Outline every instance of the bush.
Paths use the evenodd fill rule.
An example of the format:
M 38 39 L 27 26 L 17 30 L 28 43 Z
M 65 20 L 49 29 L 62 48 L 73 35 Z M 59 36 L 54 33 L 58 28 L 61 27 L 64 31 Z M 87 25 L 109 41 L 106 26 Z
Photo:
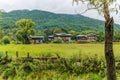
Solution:
M 62 43 L 64 41 L 60 38 L 58 38 L 56 39 L 51 43 Z
M 6 44 L 10 44 L 10 38 L 8 36 L 4 36 L 2 40 L 2 43 Z

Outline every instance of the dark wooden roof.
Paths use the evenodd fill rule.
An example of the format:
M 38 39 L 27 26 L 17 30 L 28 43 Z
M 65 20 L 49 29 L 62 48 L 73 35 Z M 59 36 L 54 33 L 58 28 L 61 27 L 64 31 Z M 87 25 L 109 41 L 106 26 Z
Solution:
M 96 34 L 90 33 L 92 34 L 83 35 L 79 35 L 75 36 L 78 38 L 79 37 L 93 37 L 94 36 L 95 38 Z
M 76 36 L 77 38 L 82 37 L 88 37 L 85 35 L 78 35 Z
M 49 35 L 51 36 L 47 36 L 50 38 L 54 38 L 54 35 Z
M 55 33 L 54 36 L 57 37 L 72 37 L 72 34 L 62 33 Z
M 31 36 L 30 34 L 29 38 L 32 39 L 44 39 L 44 36 Z
M 96 34 L 90 33 L 92 34 L 87 34 L 87 37 L 96 36 Z

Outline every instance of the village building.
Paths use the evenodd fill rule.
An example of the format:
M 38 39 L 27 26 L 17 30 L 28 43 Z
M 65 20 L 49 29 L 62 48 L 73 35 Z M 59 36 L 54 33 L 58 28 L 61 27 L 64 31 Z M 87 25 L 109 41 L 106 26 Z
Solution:
M 55 33 L 54 35 L 54 39 L 56 39 L 60 38 L 64 41 L 62 42 L 71 42 L 71 39 L 72 35 L 71 34 L 63 33 Z
M 96 41 L 96 34 L 88 34 L 86 35 L 78 35 L 77 34 L 76 39 L 78 43 L 87 42 L 92 42 Z
M 43 43 L 44 39 L 44 36 L 31 36 L 30 34 L 29 38 L 31 43 L 36 44 Z
M 89 42 L 94 42 L 96 39 L 96 34 L 87 34 L 87 38 Z
M 53 35 L 49 35 L 51 36 L 48 36 L 48 41 L 50 42 L 54 40 L 54 36 Z
M 77 42 L 80 43 L 87 42 L 88 40 L 87 41 L 87 36 L 85 35 L 77 35 L 76 38 Z

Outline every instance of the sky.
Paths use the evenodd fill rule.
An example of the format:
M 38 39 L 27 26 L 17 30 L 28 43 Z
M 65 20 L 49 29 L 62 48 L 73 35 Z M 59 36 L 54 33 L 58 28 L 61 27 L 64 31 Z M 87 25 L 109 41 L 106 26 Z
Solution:
M 41 10 L 48 11 L 56 13 L 72 14 L 78 14 L 84 11 L 86 8 L 85 4 L 81 4 L 77 5 L 76 4 L 72 5 L 72 1 L 74 0 L 0 0 L 0 9 L 2 9 L 7 12 L 14 10 L 20 10 L 27 9 L 31 10 L 36 9 Z M 89 11 L 83 14 L 82 15 L 97 19 L 104 20 L 103 16 L 100 15 L 96 12 L 98 11 L 92 10 L 90 11 Z M 116 16 L 116 14 L 112 14 L 114 17 L 116 23 L 120 23 L 120 18 L 119 20 L 120 14 L 119 12 Z M 120 0 L 118 0 L 117 3 L 120 3 Z

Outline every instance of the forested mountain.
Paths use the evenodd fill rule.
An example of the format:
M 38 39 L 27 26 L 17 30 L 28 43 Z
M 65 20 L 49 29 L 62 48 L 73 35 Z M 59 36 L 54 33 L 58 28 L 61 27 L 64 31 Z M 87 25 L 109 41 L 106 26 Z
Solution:
M 64 28 L 68 30 L 72 30 L 70 29 L 78 31 L 89 30 L 98 30 L 102 31 L 104 28 L 104 22 L 102 21 L 90 18 L 80 15 L 76 14 L 75 15 L 67 14 L 57 14 L 49 12 L 37 10 L 31 10 L 33 11 L 25 10 L 14 10 L 16 11 L 7 12 L 3 12 L 2 15 L 2 19 L 0 21 L 0 27 L 3 29 L 16 28 L 17 26 L 16 27 L 15 22 L 19 20 L 24 18 L 27 19 L 32 19 L 36 24 L 34 28 L 35 29 L 39 31 L 43 31 L 44 29 L 49 28 L 59 27 Z M 120 26 L 119 25 L 115 25 L 115 29 L 120 29 Z

